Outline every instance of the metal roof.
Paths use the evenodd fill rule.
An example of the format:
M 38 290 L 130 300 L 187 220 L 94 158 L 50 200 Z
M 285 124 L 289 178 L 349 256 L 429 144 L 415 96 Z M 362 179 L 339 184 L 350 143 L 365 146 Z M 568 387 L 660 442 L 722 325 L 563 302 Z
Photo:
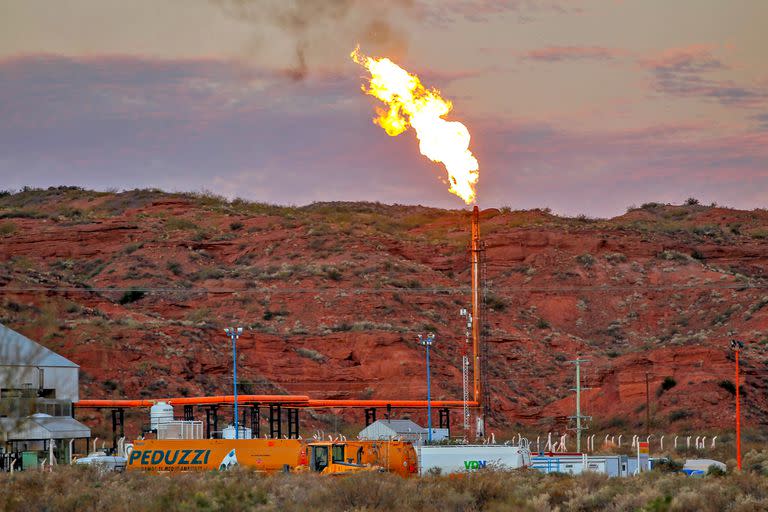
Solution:
M 0 431 L 7 432 L 7 441 L 62 439 L 90 438 L 90 429 L 73 418 L 65 416 L 51 416 L 44 414 L 35 414 L 19 420 L 12 418 L 0 418 Z
M 370 425 L 369 427 L 373 427 L 375 425 L 378 427 L 385 427 L 397 434 L 427 434 L 427 429 L 410 420 L 400 419 L 395 419 L 393 420 L 378 420 Z
M 58 354 L 50 350 L 19 333 L 1 324 L 0 325 L 0 366 L 30 366 L 53 367 L 65 367 L 78 368 L 78 365 Z

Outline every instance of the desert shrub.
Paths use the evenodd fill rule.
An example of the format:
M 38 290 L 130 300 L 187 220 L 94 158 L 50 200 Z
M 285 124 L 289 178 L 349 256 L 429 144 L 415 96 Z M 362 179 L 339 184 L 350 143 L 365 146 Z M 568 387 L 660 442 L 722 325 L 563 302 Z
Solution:
M 5 222 L 0 224 L 0 236 L 6 236 L 11 235 L 17 231 L 16 223 L 9 222 Z
M 586 253 L 576 257 L 575 260 L 585 268 L 589 269 L 593 266 L 596 260 L 591 254 Z
M 610 263 L 614 264 L 623 263 L 627 261 L 627 258 L 625 254 L 616 252 L 618 253 L 610 253 L 605 255 L 605 259 Z
M 296 353 L 302 357 L 312 360 L 319 363 L 324 363 L 328 358 L 323 354 L 315 350 L 303 347 L 299 347 L 295 349 Z
M 668 417 L 670 423 L 674 423 L 674 422 L 689 418 L 692 416 L 692 413 L 686 410 L 681 409 L 677 410 L 671 412 Z
M 693 197 L 689 197 L 686 201 L 685 204 L 689 206 L 699 205 L 699 200 Z
M 725 390 L 729 393 L 733 395 L 735 395 L 735 386 L 733 382 L 729 380 L 721 380 L 718 384 L 719 387 Z
M 686 254 L 677 251 L 671 250 L 665 250 L 658 254 L 658 258 L 661 259 L 671 261 L 675 261 L 683 263 L 690 261 L 690 257 Z
M 167 269 L 172 273 L 177 276 L 179 276 L 183 273 L 181 264 L 179 262 L 175 261 L 169 261 L 166 266 Z
M 343 274 L 337 268 L 333 267 L 330 267 L 326 269 L 325 273 L 326 277 L 334 281 L 339 281 L 343 278 Z
M 486 306 L 494 311 L 501 312 L 505 310 L 508 304 L 503 298 L 490 293 L 486 295 L 485 300 Z
M 198 229 L 198 226 L 193 222 L 187 219 L 179 217 L 171 217 L 166 220 L 165 225 L 166 229 L 171 230 L 185 230 Z
M 230 223 L 229 228 L 233 231 L 237 231 L 241 230 L 244 226 L 245 225 L 241 222 L 237 221 Z
M 124 292 L 123 296 L 118 300 L 119 304 L 123 305 L 135 302 L 142 299 L 145 295 L 144 291 L 136 289 L 132 289 Z
M 536 323 L 536 327 L 540 329 L 547 329 L 551 328 L 549 323 L 546 319 L 542 318 L 538 318 L 537 322 Z
M 660 386 L 663 391 L 667 391 L 671 389 L 677 385 L 677 384 L 676 380 L 672 377 L 669 376 L 665 377 Z

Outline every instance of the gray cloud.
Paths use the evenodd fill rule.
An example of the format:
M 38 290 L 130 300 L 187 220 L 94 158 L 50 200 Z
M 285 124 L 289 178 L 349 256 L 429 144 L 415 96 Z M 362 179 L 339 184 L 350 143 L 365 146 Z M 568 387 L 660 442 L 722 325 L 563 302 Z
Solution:
M 749 108 L 760 106 L 768 99 L 768 90 L 764 87 L 740 85 L 731 80 L 715 79 L 709 76 L 711 72 L 729 70 L 728 66 L 712 55 L 710 48 L 702 45 L 696 45 L 688 48 L 672 49 L 654 57 L 640 60 L 641 66 L 649 70 L 653 75 L 653 86 L 656 91 L 669 95 L 683 97 L 698 97 L 715 100 L 726 106 Z
M 306 78 L 316 58 L 328 49 L 339 58 L 345 58 L 357 44 L 362 44 L 369 51 L 401 52 L 407 45 L 407 36 L 397 23 L 391 21 L 390 16 L 406 16 L 414 6 L 413 0 L 388 0 L 384 2 L 371 2 L 363 0 L 212 0 L 226 13 L 235 18 L 252 23 L 256 31 L 250 51 L 256 54 L 266 45 L 270 45 L 271 41 L 259 40 L 259 32 L 266 27 L 276 28 L 280 34 L 290 42 L 292 55 L 285 71 L 290 78 L 300 80 Z

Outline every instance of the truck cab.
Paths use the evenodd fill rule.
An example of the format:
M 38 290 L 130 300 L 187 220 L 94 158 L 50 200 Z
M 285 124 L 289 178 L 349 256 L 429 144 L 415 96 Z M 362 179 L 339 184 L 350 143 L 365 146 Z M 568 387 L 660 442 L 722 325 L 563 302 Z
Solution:
M 362 449 L 357 450 L 356 455 L 346 453 L 348 447 L 346 443 L 326 442 L 312 442 L 307 445 L 309 470 L 324 474 L 339 474 L 364 471 L 375 471 L 379 469 L 378 467 L 361 463 Z

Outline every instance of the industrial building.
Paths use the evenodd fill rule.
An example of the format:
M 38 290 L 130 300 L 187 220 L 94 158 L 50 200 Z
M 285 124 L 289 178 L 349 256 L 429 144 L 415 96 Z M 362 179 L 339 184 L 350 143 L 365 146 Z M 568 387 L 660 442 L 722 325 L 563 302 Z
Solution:
M 383 440 L 398 439 L 419 444 L 428 438 L 428 433 L 427 429 L 410 420 L 402 419 L 393 419 L 391 420 L 377 420 L 361 430 L 358 437 L 363 440 Z M 437 442 L 447 439 L 449 434 L 447 428 L 432 428 L 432 438 L 433 442 Z
M 72 417 L 72 403 L 79 400 L 79 367 L 74 363 L 0 323 L 0 455 L 1 468 L 7 470 L 13 465 L 16 470 L 33 467 L 45 458 L 50 463 L 52 458 L 61 463 L 70 461 L 73 440 L 90 438 L 90 429 Z

